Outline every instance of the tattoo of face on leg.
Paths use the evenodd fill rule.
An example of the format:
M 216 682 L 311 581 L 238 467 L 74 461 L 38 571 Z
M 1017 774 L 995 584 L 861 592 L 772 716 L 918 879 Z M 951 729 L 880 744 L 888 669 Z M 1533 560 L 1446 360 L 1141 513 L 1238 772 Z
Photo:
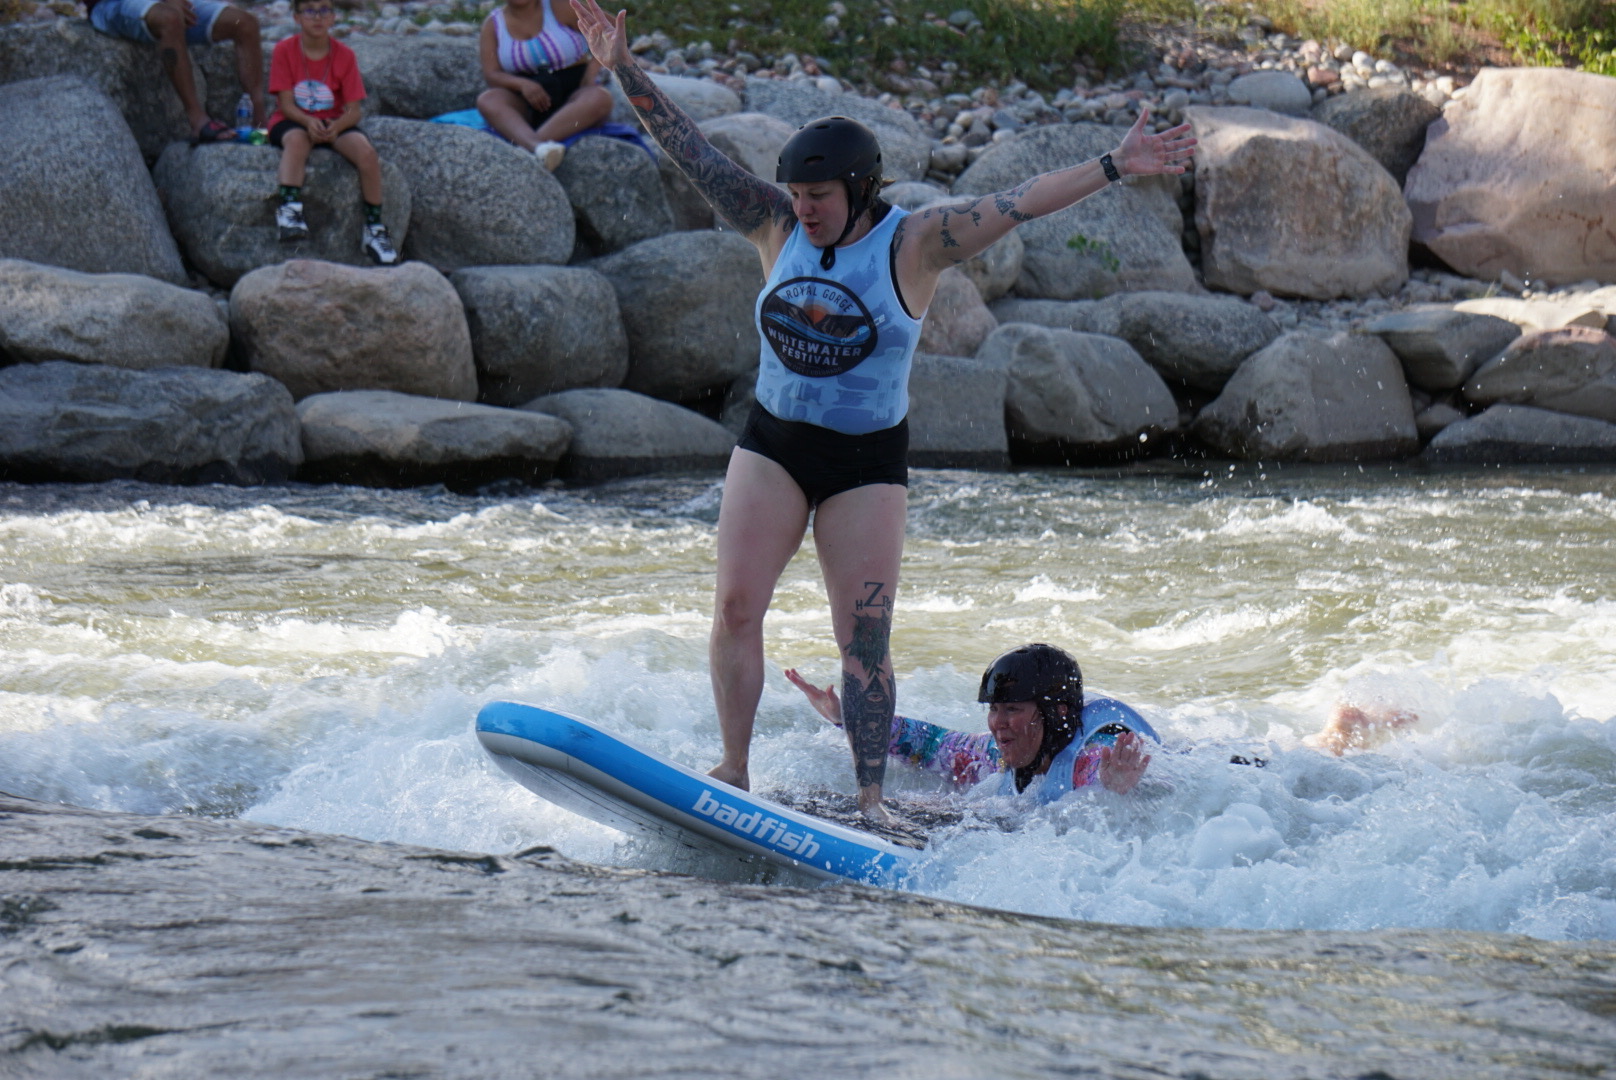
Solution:
M 843 720 L 853 754 L 857 781 L 860 787 L 883 784 L 895 702 L 889 677 L 878 669 L 866 681 L 852 672 L 844 672 L 843 693 Z

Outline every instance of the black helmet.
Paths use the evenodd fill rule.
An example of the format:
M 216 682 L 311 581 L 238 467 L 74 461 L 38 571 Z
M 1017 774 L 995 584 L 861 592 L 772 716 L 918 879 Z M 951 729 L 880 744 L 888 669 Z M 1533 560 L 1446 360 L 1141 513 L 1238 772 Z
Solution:
M 834 263 L 834 249 L 853 229 L 859 218 L 871 208 L 881 179 L 882 159 L 878 139 L 868 127 L 848 117 L 830 116 L 809 122 L 799 129 L 782 148 L 777 163 L 776 181 L 780 183 L 815 183 L 840 179 L 847 187 L 849 210 L 847 223 L 835 242 L 825 248 L 821 256 L 821 266 L 828 270 Z
M 1083 705 L 1082 675 L 1077 661 L 1063 650 L 1046 644 L 1028 644 L 1004 653 L 991 663 L 984 673 L 977 701 L 984 703 L 999 703 L 1033 701 L 1039 705 L 1044 727 L 1042 744 L 1033 764 L 1017 772 L 1017 789 L 1023 790 L 1037 767 L 1061 752 L 1082 730 L 1081 714 Z M 1064 717 L 1055 706 L 1062 704 L 1068 706 Z

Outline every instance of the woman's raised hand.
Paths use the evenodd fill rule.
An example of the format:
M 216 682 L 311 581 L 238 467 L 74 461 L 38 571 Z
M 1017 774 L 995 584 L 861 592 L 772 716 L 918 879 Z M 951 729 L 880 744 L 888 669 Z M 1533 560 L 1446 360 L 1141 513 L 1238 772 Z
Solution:
M 620 64 L 631 63 L 625 26 L 627 9 L 619 10 L 615 18 L 607 15 L 596 0 L 570 0 L 578 19 L 578 29 L 584 36 L 596 61 L 608 70 L 613 70 Z
M 1148 108 L 1142 108 L 1139 116 L 1113 155 L 1113 159 L 1120 172 L 1124 175 L 1182 174 L 1193 157 L 1197 143 L 1191 132 L 1191 125 L 1186 123 L 1159 133 L 1153 133 L 1146 130 L 1150 115 Z

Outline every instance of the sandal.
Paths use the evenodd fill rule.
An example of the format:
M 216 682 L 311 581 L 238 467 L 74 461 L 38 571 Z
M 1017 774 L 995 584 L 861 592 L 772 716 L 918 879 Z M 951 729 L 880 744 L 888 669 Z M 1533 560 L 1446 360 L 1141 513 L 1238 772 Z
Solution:
M 220 122 L 210 118 L 198 132 L 191 139 L 191 146 L 237 141 L 237 135 L 235 130 Z

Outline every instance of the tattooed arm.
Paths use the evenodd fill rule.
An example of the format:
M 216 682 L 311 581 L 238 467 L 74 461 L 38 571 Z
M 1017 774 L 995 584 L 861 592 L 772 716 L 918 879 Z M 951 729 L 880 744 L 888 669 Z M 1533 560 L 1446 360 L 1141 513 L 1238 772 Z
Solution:
M 769 254 L 777 252 L 796 221 L 788 198 L 779 188 L 741 168 L 710 144 L 687 114 L 674 104 L 639 66 L 628 51 L 625 25 L 626 13 L 620 10 L 615 19 L 605 14 L 596 0 L 572 0 L 578 23 L 597 61 L 616 75 L 623 90 L 650 133 L 706 199 L 734 229 Z

